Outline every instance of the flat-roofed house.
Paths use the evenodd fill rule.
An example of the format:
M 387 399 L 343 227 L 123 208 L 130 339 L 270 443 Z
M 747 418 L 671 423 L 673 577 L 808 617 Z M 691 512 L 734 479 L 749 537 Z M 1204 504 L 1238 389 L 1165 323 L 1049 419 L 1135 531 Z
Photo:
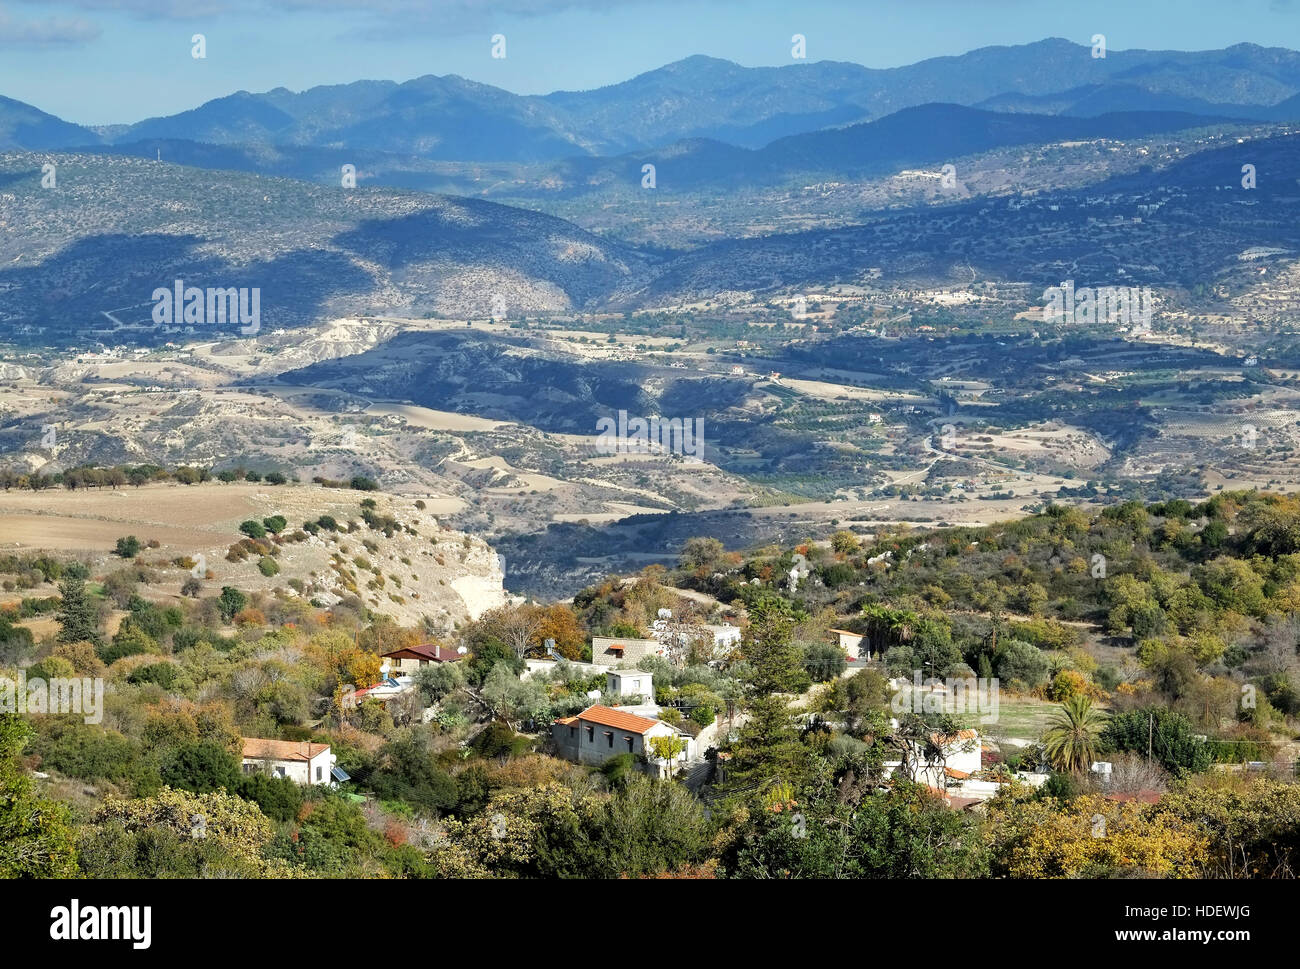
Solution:
M 864 654 L 862 647 L 865 640 L 865 635 L 846 630 L 833 628 L 828 631 L 838 638 L 838 644 L 851 659 L 871 659 L 869 648 Z
M 613 695 L 620 696 L 637 695 L 654 699 L 653 678 L 651 673 L 639 670 L 612 670 L 606 673 L 606 692 Z
M 683 750 L 673 763 L 681 764 L 695 758 L 695 739 L 663 721 L 640 716 L 601 705 L 594 705 L 576 715 L 556 720 L 552 727 L 552 737 L 561 756 L 579 763 L 597 765 L 617 755 L 629 753 L 638 756 L 648 756 L 652 761 L 646 765 L 653 773 L 667 773 L 667 765 L 653 760 L 649 742 L 655 736 L 677 736 L 685 742 Z
M 276 777 L 286 777 L 301 785 L 316 784 L 333 785 L 350 778 L 336 765 L 336 756 L 332 754 L 330 745 L 300 741 L 289 741 L 255 738 L 243 738 L 242 769 L 245 774 L 264 772 Z

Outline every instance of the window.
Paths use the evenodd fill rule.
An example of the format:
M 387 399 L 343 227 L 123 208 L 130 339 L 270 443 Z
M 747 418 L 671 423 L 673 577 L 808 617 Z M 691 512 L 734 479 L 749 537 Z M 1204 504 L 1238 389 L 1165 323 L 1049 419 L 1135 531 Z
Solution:
M 626 739 L 627 749 L 629 753 L 633 752 L 634 741 L 632 736 L 628 735 L 625 739 Z
M 569 734 L 570 738 L 576 737 L 577 728 L 573 726 L 569 726 Z
M 614 744 L 614 736 L 612 731 L 605 731 L 604 734 L 607 739 L 608 747 L 612 749 Z
M 323 768 L 318 765 L 315 769 L 316 776 L 315 779 L 318 784 L 323 780 Z
M 588 740 L 589 742 L 594 743 L 594 726 L 589 725 L 587 726 Z

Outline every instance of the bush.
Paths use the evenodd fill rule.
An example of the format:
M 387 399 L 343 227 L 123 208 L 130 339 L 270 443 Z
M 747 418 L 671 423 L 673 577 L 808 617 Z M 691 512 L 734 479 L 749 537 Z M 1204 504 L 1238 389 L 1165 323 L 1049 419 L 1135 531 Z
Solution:
M 140 667 L 130 673 L 127 678 L 128 683 L 139 685 L 153 683 L 168 691 L 172 688 L 178 675 L 176 667 L 170 663 L 163 662 Z
M 135 535 L 129 535 L 117 540 L 115 554 L 126 559 L 133 559 L 138 555 L 141 548 L 141 544 Z
M 1058 702 L 1065 702 L 1077 695 L 1087 695 L 1089 691 L 1089 685 L 1087 680 L 1079 671 L 1069 670 L 1063 670 L 1054 677 L 1048 690 L 1049 698 Z
M 265 537 L 267 531 L 264 525 L 258 521 L 249 519 L 241 523 L 239 527 L 239 531 L 251 538 L 258 539 Z
M 1037 647 L 1021 639 L 1010 639 L 1003 642 L 996 661 L 997 674 L 1002 681 L 1007 682 L 1018 680 L 1032 688 L 1044 684 L 1048 670 L 1048 662 Z
M 166 762 L 161 771 L 162 780 L 167 785 L 201 794 L 213 792 L 223 788 L 229 791 L 236 791 L 241 777 L 240 762 L 221 745 L 212 741 L 201 741 L 178 748 Z
M 506 724 L 499 721 L 494 721 L 474 739 L 473 747 L 484 758 L 503 757 L 523 752 L 529 742 L 527 738 L 519 736 Z
M 837 645 L 826 643 L 813 643 L 808 646 L 804 658 L 803 664 L 813 682 L 826 682 L 838 678 L 848 665 L 845 651 Z
M 270 577 L 276 575 L 280 572 L 280 567 L 274 559 L 269 557 L 264 557 L 259 560 L 258 566 L 259 570 L 263 576 Z

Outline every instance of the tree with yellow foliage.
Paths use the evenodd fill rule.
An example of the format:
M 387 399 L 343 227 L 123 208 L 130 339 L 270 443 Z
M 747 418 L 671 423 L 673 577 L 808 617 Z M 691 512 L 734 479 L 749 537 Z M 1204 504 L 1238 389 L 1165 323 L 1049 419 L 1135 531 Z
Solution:
M 1209 855 L 1209 837 L 1202 827 L 1171 814 L 1155 812 L 1153 806 L 1134 802 L 1114 802 L 1100 795 L 1085 795 L 1066 802 L 1051 798 L 1036 800 L 1030 795 L 1005 793 L 989 803 L 986 836 L 991 852 L 991 873 L 1002 877 L 1031 878 L 1106 877 L 1127 873 L 1155 877 L 1184 878 L 1197 877 Z

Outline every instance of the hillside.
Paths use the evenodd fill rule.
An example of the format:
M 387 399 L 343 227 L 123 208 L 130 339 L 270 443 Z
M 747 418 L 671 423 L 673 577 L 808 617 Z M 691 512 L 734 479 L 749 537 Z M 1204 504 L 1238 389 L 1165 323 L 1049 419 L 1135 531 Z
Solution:
M 58 189 L 39 188 L 41 157 L 19 154 L 0 157 L 0 259 L 1 325 L 36 325 L 49 337 L 83 331 L 153 341 L 166 338 L 150 318 L 152 292 L 182 278 L 189 286 L 261 288 L 261 328 L 271 330 L 377 306 L 411 315 L 487 316 L 491 313 L 569 309 L 601 302 L 617 285 L 639 284 L 652 260 L 630 248 L 609 243 L 551 216 L 480 201 L 391 190 L 333 187 L 227 172 L 214 173 L 132 158 L 83 155 L 54 156 L 59 168 Z
M 456 502 L 430 497 L 422 510 L 409 499 L 374 494 L 376 516 L 393 518 L 404 526 L 389 533 L 362 524 L 361 492 L 306 486 L 211 482 L 191 485 L 168 484 L 76 491 L 10 492 L 0 493 L 0 531 L 8 554 L 37 550 L 78 557 L 99 577 L 125 569 L 136 577 L 135 592 L 150 601 L 166 604 L 182 599 L 181 586 L 195 573 L 202 583 L 196 599 L 215 598 L 226 585 L 270 599 L 331 606 L 347 600 L 406 625 L 428 622 L 431 628 L 448 630 L 506 601 L 499 558 L 486 543 L 440 524 L 440 512 L 456 508 Z M 276 515 L 289 520 L 278 540 L 266 539 L 264 554 L 245 548 L 241 557 L 230 550 L 245 539 L 239 524 Z M 118 540 L 129 535 L 158 546 L 142 548 L 136 568 L 112 553 Z M 300 526 L 324 516 L 336 518 L 344 531 L 322 528 L 309 535 Z M 275 573 L 268 576 L 258 565 L 270 557 Z M 37 589 L 23 595 L 50 594 Z

